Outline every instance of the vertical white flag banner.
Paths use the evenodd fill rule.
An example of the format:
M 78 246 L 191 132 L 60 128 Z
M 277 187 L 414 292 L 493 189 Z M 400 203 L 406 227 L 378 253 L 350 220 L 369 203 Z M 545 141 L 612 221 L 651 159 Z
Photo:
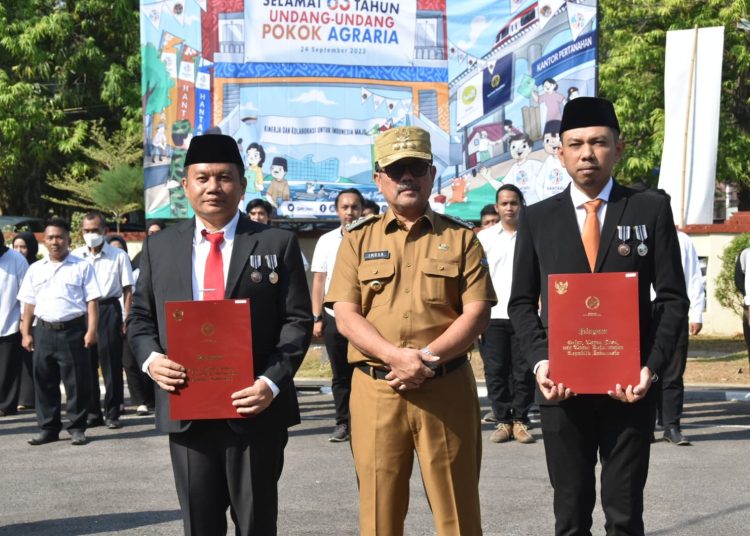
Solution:
M 713 224 L 713 208 L 718 140 L 720 100 L 724 31 L 723 27 L 700 28 L 667 32 L 665 66 L 665 134 L 658 186 L 670 194 L 672 208 L 676 224 Z
M 567 8 L 568 20 L 573 39 L 575 42 L 589 23 L 596 15 L 597 8 L 593 6 L 588 6 L 571 2 L 567 2 Z

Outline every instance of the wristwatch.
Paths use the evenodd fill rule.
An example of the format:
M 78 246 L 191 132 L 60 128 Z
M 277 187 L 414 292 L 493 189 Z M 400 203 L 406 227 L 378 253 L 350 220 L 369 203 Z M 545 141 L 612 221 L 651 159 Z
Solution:
M 322 321 L 323 317 L 320 315 L 313 315 L 313 321 L 316 322 Z

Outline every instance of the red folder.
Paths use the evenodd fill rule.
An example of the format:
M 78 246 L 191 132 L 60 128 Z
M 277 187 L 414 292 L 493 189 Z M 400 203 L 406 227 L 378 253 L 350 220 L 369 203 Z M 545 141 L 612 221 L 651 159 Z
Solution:
M 254 384 L 250 304 L 248 299 L 238 300 L 224 300 L 167 302 L 165 306 L 167 323 L 167 352 L 170 359 L 187 368 L 186 384 L 170 394 L 170 418 L 179 420 L 243 418 L 232 404 L 231 394 Z
M 548 280 L 548 331 L 550 370 L 550 377 L 554 382 L 563 384 L 577 394 L 605 394 L 619 383 L 624 387 L 640 383 L 640 352 L 638 290 L 638 274 L 631 272 L 613 272 L 611 273 L 551 274 Z

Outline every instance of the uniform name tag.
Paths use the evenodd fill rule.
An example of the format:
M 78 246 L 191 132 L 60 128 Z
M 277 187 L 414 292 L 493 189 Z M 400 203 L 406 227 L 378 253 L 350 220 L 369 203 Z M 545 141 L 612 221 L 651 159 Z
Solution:
M 364 260 L 383 259 L 390 259 L 390 251 L 376 251 L 374 252 L 364 252 Z

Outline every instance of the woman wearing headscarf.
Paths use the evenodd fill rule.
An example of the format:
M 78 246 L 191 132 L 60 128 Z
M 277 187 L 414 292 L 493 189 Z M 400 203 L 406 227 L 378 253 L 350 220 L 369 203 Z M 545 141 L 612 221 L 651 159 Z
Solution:
M 30 265 L 37 260 L 37 256 L 39 247 L 37 240 L 32 232 L 20 232 L 12 239 L 12 248 L 22 254 Z
M 20 388 L 18 406 L 18 410 L 31 409 L 35 408 L 35 395 L 33 377 L 33 366 L 32 353 L 22 349 L 23 359 L 23 365 L 21 371 Z M 25 257 L 29 265 L 36 262 L 39 247 L 37 239 L 32 232 L 19 232 L 12 240 L 11 247 Z

